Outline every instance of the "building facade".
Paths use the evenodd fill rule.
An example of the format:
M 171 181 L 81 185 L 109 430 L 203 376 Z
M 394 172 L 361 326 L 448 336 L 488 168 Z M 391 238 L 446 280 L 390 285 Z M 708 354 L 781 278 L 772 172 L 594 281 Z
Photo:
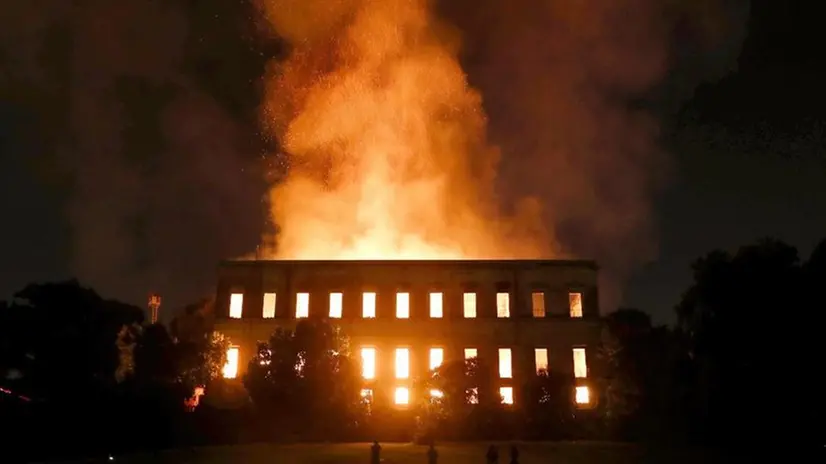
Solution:
M 232 344 L 223 375 L 228 378 L 241 378 L 259 343 L 267 340 L 277 327 L 293 327 L 301 317 L 327 317 L 349 335 L 353 355 L 360 358 L 365 385 L 364 395 L 399 406 L 410 402 L 412 382 L 443 362 L 476 357 L 492 363 L 504 403 L 518 403 L 515 386 L 541 368 L 563 373 L 576 379 L 575 401 L 582 406 L 591 405 L 589 363 L 600 336 L 596 263 L 589 261 L 533 260 L 485 261 L 258 261 L 227 261 L 220 264 L 216 302 L 216 329 L 228 336 Z

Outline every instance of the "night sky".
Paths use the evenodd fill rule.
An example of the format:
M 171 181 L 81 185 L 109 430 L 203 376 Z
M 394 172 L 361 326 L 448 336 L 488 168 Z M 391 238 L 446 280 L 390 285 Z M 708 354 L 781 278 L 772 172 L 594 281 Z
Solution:
M 39 0 L 0 6 L 0 218 L 0 298 L 31 282 L 76 276 L 105 295 L 142 305 L 149 288 L 159 291 L 172 308 L 210 292 L 218 260 L 254 251 L 262 229 L 264 174 L 275 142 L 259 133 L 257 112 L 266 62 L 284 52 L 282 42 L 263 38 L 261 17 L 247 2 L 201 1 L 93 0 L 70 2 Z M 549 124 L 565 116 L 551 90 L 562 71 L 586 69 L 584 57 L 596 56 L 589 79 L 604 78 L 599 100 L 645 112 L 654 123 L 656 146 L 643 148 L 652 155 L 612 164 L 612 158 L 589 157 L 594 189 L 642 195 L 627 220 L 641 225 L 624 229 L 628 208 L 612 215 L 610 201 L 581 214 L 611 219 L 567 220 L 556 224 L 562 241 L 573 254 L 606 262 L 613 275 L 603 313 L 619 305 L 637 307 L 651 313 L 658 322 L 671 322 L 674 305 L 691 280 L 690 262 L 713 248 L 731 249 L 770 235 L 797 246 L 803 259 L 826 233 L 826 161 L 823 110 L 826 106 L 826 67 L 815 1 L 633 0 L 593 2 L 612 27 L 572 14 L 570 27 L 592 31 L 594 35 L 549 33 L 534 0 L 502 1 L 440 2 L 439 12 L 462 32 L 462 63 L 471 84 L 483 94 L 491 141 L 502 148 L 502 191 L 518 192 L 521 176 L 536 175 L 559 184 L 550 163 L 525 161 L 540 155 L 553 139 L 543 136 Z M 588 121 L 601 132 L 622 131 L 598 116 Z M 586 37 L 566 44 L 562 54 L 555 47 L 557 38 Z M 519 161 L 508 162 L 508 153 L 526 153 Z M 609 41 L 624 41 L 625 47 L 606 48 Z M 565 85 L 575 85 L 578 74 L 572 72 Z M 569 202 L 584 201 L 578 189 Z

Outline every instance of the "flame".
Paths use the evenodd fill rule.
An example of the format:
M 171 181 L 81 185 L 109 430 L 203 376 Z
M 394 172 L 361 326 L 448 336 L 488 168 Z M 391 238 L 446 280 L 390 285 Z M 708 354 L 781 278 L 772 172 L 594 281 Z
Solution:
M 456 39 L 431 14 L 428 0 L 267 0 L 262 4 L 265 16 L 276 33 L 292 43 L 292 52 L 286 60 L 274 63 L 267 77 L 263 119 L 264 126 L 279 142 L 283 151 L 272 159 L 287 164 L 286 174 L 274 179 L 269 195 L 270 215 L 279 232 L 264 235 L 258 257 L 289 259 L 462 259 L 546 257 L 552 252 L 537 202 L 527 198 L 509 216 L 502 213 L 495 191 L 498 152 L 485 140 L 486 120 L 480 95 L 469 86 L 456 56 Z

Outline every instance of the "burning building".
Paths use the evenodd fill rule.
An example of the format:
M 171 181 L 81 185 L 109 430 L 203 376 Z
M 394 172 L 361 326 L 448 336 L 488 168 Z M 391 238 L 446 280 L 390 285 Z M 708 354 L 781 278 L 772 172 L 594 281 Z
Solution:
M 404 407 L 412 397 L 413 380 L 446 361 L 477 357 L 490 361 L 504 403 L 519 403 L 516 385 L 540 369 L 565 373 L 576 379 L 575 401 L 583 406 L 593 403 L 588 385 L 590 375 L 588 363 L 600 336 L 596 264 L 591 261 L 537 260 L 309 261 L 228 261 L 220 264 L 216 308 L 216 329 L 227 335 L 232 342 L 224 372 L 225 378 L 240 379 L 256 350 L 257 342 L 267 340 L 277 327 L 293 327 L 299 318 L 326 317 L 337 323 L 349 337 L 354 356 L 358 356 L 365 384 L 363 393 L 375 399 Z

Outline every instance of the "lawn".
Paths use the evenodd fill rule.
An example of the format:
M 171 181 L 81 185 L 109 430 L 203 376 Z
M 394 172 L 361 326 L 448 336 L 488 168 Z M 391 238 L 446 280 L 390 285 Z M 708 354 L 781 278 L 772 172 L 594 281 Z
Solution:
M 114 462 L 131 464 L 158 463 L 197 463 L 210 464 L 227 463 L 252 464 L 368 464 L 370 456 L 369 443 L 357 444 L 256 445 L 220 447 L 167 451 L 156 454 L 116 457 Z M 624 463 L 671 463 L 718 462 L 713 457 L 696 450 L 653 450 L 631 445 L 583 442 L 579 443 L 516 443 L 520 453 L 520 464 L 552 463 L 557 464 L 597 463 L 601 464 Z M 436 445 L 439 452 L 439 464 L 483 464 L 488 443 L 446 443 Z M 382 464 L 427 464 L 426 447 L 409 444 L 388 444 L 382 444 Z M 511 443 L 499 443 L 500 463 L 507 464 L 509 460 L 508 451 Z

